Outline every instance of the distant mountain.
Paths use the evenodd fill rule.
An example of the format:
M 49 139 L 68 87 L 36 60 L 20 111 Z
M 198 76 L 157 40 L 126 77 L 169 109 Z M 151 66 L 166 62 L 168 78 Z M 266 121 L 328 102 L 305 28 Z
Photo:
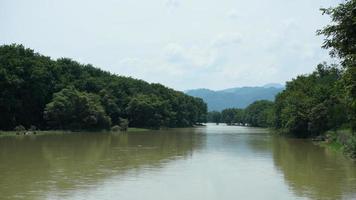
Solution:
M 197 89 L 186 91 L 186 94 L 196 97 L 202 98 L 208 105 L 208 111 L 220 111 L 226 108 L 245 108 L 250 104 L 257 100 L 269 100 L 273 101 L 276 95 L 284 89 L 284 85 L 273 83 L 258 87 L 242 87 L 232 88 L 216 91 L 211 90 L 207 89 Z

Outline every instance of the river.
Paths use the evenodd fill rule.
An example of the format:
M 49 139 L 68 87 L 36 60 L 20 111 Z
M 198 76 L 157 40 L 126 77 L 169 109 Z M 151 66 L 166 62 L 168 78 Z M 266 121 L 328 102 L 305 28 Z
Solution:
M 274 200 L 301 199 L 356 199 L 356 163 L 346 158 L 342 154 L 314 145 L 310 141 L 273 136 L 265 129 L 208 124 L 204 127 L 117 134 L 97 133 L 57 134 L 50 135 L 7 137 L 0 138 L 0 199 L 69 199 L 90 200 L 107 199 L 130 200 L 219 200 L 254 199 Z

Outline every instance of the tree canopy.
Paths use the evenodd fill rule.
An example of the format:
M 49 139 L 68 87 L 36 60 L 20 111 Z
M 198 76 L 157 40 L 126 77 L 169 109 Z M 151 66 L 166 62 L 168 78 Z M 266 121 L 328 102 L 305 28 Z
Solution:
M 329 66 L 325 64 L 320 64 L 312 74 L 308 75 L 301 75 L 289 82 L 287 82 L 286 89 L 277 96 L 275 103 L 275 124 L 276 128 L 285 130 L 297 136 L 306 137 L 318 135 L 330 129 L 339 127 L 344 123 L 346 123 L 345 115 L 343 113 L 346 109 L 340 94 L 339 85 L 337 84 L 341 77 L 342 71 L 335 66 Z
M 206 121 L 207 106 L 201 99 L 189 96 L 159 84 L 150 84 L 144 81 L 112 74 L 104 71 L 89 64 L 85 65 L 67 58 L 53 60 L 21 45 L 14 44 L 0 46 L 0 86 L 1 90 L 0 97 L 0 130 L 11 130 L 20 124 L 27 128 L 34 125 L 42 129 L 88 129 L 109 128 L 110 125 L 120 125 L 120 118 L 129 120 L 129 126 L 156 128 L 163 126 L 168 127 L 178 127 L 189 126 Z
M 59 129 L 64 130 L 68 129 L 73 130 L 82 130 L 109 129 L 111 124 L 111 120 L 109 116 L 107 116 L 103 107 L 100 102 L 99 96 L 97 95 L 84 92 L 80 92 L 73 88 L 65 88 L 59 92 L 54 94 L 53 100 L 47 104 L 44 113 L 44 117 L 47 122 L 48 126 L 53 129 Z
M 323 47 L 330 50 L 330 55 L 334 57 L 341 59 L 341 63 L 345 70 L 341 81 L 343 85 L 342 89 L 344 92 L 344 99 L 348 108 L 347 111 L 348 117 L 351 122 L 352 129 L 356 131 L 356 0 L 348 0 L 344 2 L 333 8 L 322 9 L 323 14 L 329 15 L 331 18 L 332 23 L 331 23 L 322 29 L 318 31 L 318 35 L 324 35 L 325 37 Z
M 221 123 L 219 122 L 225 123 L 228 125 L 238 124 L 236 125 L 246 125 L 258 127 L 269 127 L 273 126 L 274 120 L 274 103 L 270 101 L 266 100 L 260 100 L 254 102 L 244 109 L 234 108 L 224 109 L 221 113 L 216 111 L 210 112 L 208 114 L 208 122 Z

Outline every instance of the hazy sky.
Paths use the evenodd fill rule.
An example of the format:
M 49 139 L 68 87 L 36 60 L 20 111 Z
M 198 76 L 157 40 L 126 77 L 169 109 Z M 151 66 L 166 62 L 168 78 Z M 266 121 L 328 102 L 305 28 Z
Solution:
M 20 43 L 52 58 L 68 57 L 83 63 L 89 63 L 116 74 L 129 76 L 152 82 L 158 82 L 179 90 L 202 88 L 218 89 L 241 86 L 254 86 L 272 82 L 283 83 L 299 74 L 311 72 L 318 63 L 330 60 L 327 51 L 321 49 L 322 38 L 315 36 L 315 31 L 328 23 L 330 18 L 321 15 L 319 8 L 337 5 L 342 0 L 148 0 L 30 0 L 0 0 L 0 44 Z

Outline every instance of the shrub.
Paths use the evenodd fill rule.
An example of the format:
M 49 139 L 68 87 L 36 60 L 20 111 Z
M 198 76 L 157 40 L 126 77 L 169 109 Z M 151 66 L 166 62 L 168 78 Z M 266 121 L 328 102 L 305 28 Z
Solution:
M 121 127 L 120 129 L 120 126 L 116 125 L 112 127 L 111 130 L 111 131 L 116 132 L 120 131 Z
M 127 131 L 129 123 L 127 119 L 120 118 L 120 131 Z
M 26 129 L 23 125 L 19 125 L 15 127 L 14 130 L 18 132 L 25 131 L 26 131 Z
M 33 125 L 31 125 L 29 129 L 29 131 L 36 131 L 37 129 L 37 127 Z
M 105 113 L 104 109 L 100 102 L 100 97 L 97 95 L 89 93 L 79 91 L 72 87 L 63 89 L 59 92 L 54 94 L 52 101 L 46 105 L 44 116 L 49 126 L 54 129 L 73 130 L 92 130 L 109 129 L 111 124 L 111 120 L 109 116 Z

